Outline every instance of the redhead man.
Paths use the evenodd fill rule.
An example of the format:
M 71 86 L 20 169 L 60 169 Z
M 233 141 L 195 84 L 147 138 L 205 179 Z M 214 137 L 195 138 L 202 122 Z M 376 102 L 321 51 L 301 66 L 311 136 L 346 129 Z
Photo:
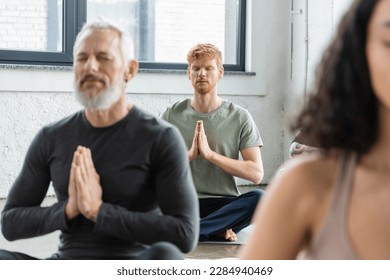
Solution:
M 237 233 L 250 224 L 254 210 L 263 192 L 257 189 L 240 195 L 234 177 L 239 177 L 259 184 L 263 177 L 263 168 L 260 150 L 262 142 L 259 132 L 249 112 L 241 107 L 218 96 L 217 85 L 224 73 L 222 62 L 222 55 L 219 49 L 211 44 L 198 44 L 190 50 L 187 57 L 188 63 L 188 77 L 192 84 L 194 91 L 193 97 L 177 103 L 163 112 L 162 118 L 178 127 L 187 145 L 191 169 L 198 195 L 200 210 L 200 241 L 210 240 L 237 241 Z M 242 160 L 238 159 L 241 152 Z

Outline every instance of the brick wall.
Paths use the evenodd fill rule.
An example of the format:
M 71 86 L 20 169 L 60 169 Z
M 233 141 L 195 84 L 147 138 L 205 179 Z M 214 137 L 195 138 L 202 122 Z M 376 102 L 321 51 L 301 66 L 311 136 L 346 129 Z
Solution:
M 36 50 L 47 50 L 48 36 L 48 25 L 47 0 L 0 0 L 0 48 L 3 49 Z
M 156 22 L 159 22 L 156 26 L 156 48 L 155 59 L 159 62 L 186 62 L 186 56 L 189 49 L 196 44 L 206 42 L 216 44 L 224 54 L 225 15 L 225 0 L 200 0 L 196 1 L 184 0 L 156 0 Z

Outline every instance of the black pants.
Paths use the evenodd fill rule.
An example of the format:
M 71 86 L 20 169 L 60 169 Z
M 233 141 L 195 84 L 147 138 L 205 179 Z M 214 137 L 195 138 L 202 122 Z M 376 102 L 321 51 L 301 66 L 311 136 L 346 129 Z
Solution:
M 129 257 L 128 259 L 139 260 L 183 260 L 184 258 L 182 254 L 178 248 L 174 245 L 170 243 L 166 242 L 159 242 L 152 245 L 139 254 L 133 257 Z M 9 251 L 0 249 L 0 260 L 37 260 L 39 259 L 22 253 Z M 48 260 L 60 260 L 61 258 L 57 253 L 52 256 L 46 259 Z M 101 259 L 112 259 L 112 257 L 102 257 Z

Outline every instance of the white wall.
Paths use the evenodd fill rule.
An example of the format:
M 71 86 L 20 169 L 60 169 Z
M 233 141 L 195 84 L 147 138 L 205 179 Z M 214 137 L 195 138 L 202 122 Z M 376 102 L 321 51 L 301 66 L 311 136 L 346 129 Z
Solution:
M 305 75 L 305 50 L 304 13 L 291 17 L 291 1 L 283 0 L 248 0 L 248 19 L 247 70 L 256 72 L 256 76 L 244 76 L 226 75 L 219 85 L 219 93 L 223 98 L 231 100 L 248 109 L 253 116 L 263 137 L 264 145 L 262 152 L 265 171 L 264 183 L 268 183 L 276 170 L 283 162 L 286 156 L 286 149 L 291 137 L 286 129 L 287 119 L 285 113 L 291 111 L 294 106 L 292 100 L 303 100 L 302 96 Z M 12 183 L 20 170 L 26 150 L 32 138 L 41 126 L 70 114 L 80 109 L 72 94 L 72 72 L 2 68 L 0 72 L 0 103 L 3 107 L 0 111 L 0 154 L 2 160 L 0 164 L 0 197 L 6 196 Z M 157 115 L 164 109 L 176 101 L 191 96 L 192 91 L 190 83 L 185 75 L 177 74 L 154 74 L 140 73 L 128 86 L 128 99 L 137 105 Z M 309 52 L 308 75 L 313 71 L 313 65 L 333 29 L 334 11 L 342 8 L 340 0 L 309 0 Z M 295 52 L 291 53 L 291 34 L 297 39 L 294 43 Z M 295 22 L 294 28 L 291 32 L 291 21 Z M 303 1 L 298 0 L 297 5 L 304 5 Z M 291 69 L 291 57 L 294 63 Z
M 322 56 L 323 51 L 327 46 L 334 35 L 341 17 L 354 0 L 291 0 L 292 10 L 291 20 L 292 26 L 292 51 L 291 55 L 292 63 L 289 85 L 289 89 L 285 104 L 285 126 L 287 126 L 288 121 L 295 116 L 303 106 L 305 99 L 304 92 L 310 90 L 314 82 L 316 68 Z M 287 152 L 293 136 L 286 129 L 285 152 Z

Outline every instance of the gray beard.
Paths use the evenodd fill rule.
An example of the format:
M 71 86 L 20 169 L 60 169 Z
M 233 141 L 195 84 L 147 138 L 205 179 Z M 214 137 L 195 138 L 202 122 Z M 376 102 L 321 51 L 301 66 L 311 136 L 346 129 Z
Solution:
M 103 110 L 108 109 L 119 100 L 122 94 L 119 86 L 111 86 L 104 91 L 95 96 L 91 97 L 86 97 L 86 95 L 82 93 L 75 83 L 74 88 L 75 95 L 80 104 L 84 106 L 84 108 L 92 111 Z

